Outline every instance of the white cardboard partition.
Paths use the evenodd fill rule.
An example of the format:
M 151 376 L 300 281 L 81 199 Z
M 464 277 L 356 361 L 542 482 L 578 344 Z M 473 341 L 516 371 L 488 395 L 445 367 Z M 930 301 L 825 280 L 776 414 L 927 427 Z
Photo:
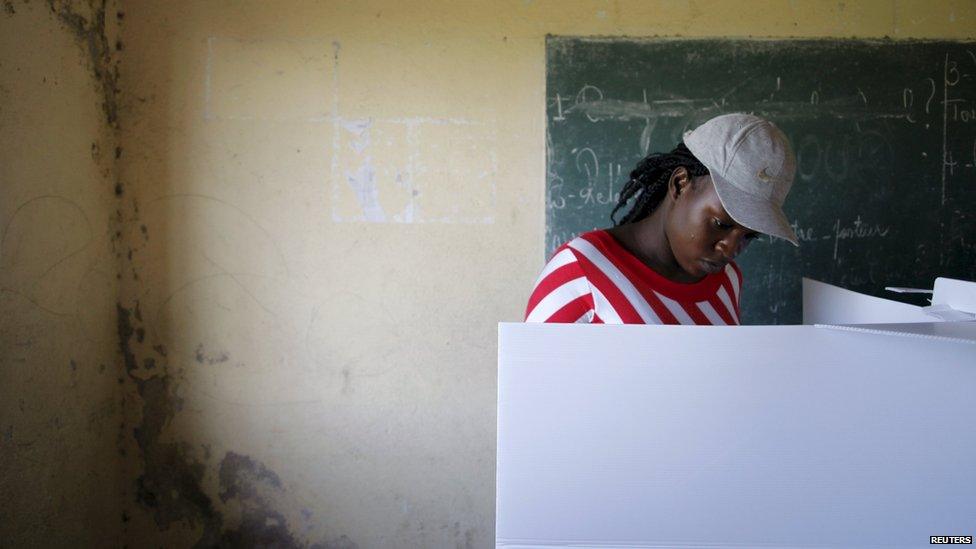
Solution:
M 625 326 L 500 323 L 499 328 L 498 413 L 496 546 L 501 547 L 928 547 L 930 536 L 976 534 L 976 347 L 972 344 L 822 329 L 813 326 L 747 327 Z
M 941 305 L 949 307 L 955 310 L 972 313 L 976 313 L 976 282 L 939 277 L 934 281 L 932 303 L 937 306 Z
M 907 288 L 887 288 L 897 292 L 926 293 L 931 294 L 931 306 L 922 307 L 863 294 L 807 278 L 802 278 L 802 298 L 803 324 L 825 324 L 835 325 L 936 322 L 955 321 L 976 321 L 976 282 L 939 277 L 935 280 L 932 291 Z
M 803 324 L 812 324 L 824 328 L 898 336 L 916 337 L 976 344 L 976 323 L 973 319 L 976 308 L 976 283 L 940 277 L 936 279 L 933 290 L 927 291 L 932 294 L 931 306 L 921 307 L 862 294 L 807 278 L 802 278 L 803 312 Z
M 935 322 L 937 318 L 927 315 L 922 307 L 867 295 L 803 277 L 802 282 L 802 308 L 803 324 L 845 324 Z

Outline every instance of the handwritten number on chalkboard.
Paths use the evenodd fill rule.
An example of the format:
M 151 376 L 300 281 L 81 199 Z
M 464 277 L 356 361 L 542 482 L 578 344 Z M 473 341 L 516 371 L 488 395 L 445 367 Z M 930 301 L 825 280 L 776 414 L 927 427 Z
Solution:
M 595 153 L 590 147 L 585 147 L 581 149 L 574 149 L 570 152 L 575 154 L 575 163 L 577 170 L 581 173 L 586 173 L 588 185 L 593 185 L 597 180 L 599 176 L 599 162 Z
M 563 113 L 561 96 L 557 92 L 556 97 L 557 116 L 552 120 L 557 121 L 562 121 L 566 119 Z
M 566 204 L 566 199 L 561 194 L 561 190 L 563 186 L 563 179 L 559 176 L 554 174 L 550 174 L 550 184 L 548 192 L 548 208 L 556 210 L 561 210 L 565 208 Z
M 960 76 L 956 61 L 947 60 L 945 82 L 947 86 L 955 86 L 959 82 Z M 952 76 L 950 79 L 950 73 Z
M 575 101 L 575 105 L 586 104 L 592 101 L 602 101 L 604 97 L 602 90 L 593 85 L 585 84 L 577 94 Z M 590 122 L 597 122 L 601 119 L 592 116 L 587 111 L 585 115 Z M 590 97 L 593 93 L 597 96 L 591 100 Z

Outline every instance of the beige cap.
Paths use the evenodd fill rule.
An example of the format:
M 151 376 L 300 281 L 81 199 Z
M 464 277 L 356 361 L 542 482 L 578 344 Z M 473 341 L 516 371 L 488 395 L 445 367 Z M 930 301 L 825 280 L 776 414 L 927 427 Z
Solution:
M 729 215 L 738 223 L 752 230 L 784 239 L 798 246 L 798 239 L 783 211 L 782 206 L 794 180 L 796 161 L 792 148 L 784 133 L 772 123 L 757 116 L 741 113 L 733 113 L 712 118 L 697 128 L 684 134 L 684 143 L 692 154 L 708 168 L 719 198 Z

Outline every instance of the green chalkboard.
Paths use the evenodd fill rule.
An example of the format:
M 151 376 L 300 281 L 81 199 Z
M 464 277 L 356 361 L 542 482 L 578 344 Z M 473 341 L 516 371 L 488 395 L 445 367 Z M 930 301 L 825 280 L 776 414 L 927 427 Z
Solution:
M 743 324 L 799 323 L 801 319 L 800 279 L 805 276 L 884 298 L 886 285 L 929 287 L 936 275 L 976 280 L 976 43 L 914 41 L 784 40 L 589 39 L 550 37 L 547 42 L 547 157 L 546 254 L 581 232 L 610 226 L 609 215 L 631 168 L 648 152 L 671 150 L 685 131 L 722 112 L 751 112 L 775 121 L 789 137 L 797 154 L 798 173 L 785 209 L 802 241 L 799 248 L 763 237 L 738 258 L 746 277 L 741 307 Z

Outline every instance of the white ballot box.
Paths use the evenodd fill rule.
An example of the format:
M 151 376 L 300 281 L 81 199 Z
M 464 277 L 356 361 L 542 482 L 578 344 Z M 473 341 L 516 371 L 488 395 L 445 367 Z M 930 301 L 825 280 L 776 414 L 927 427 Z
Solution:
M 502 323 L 499 327 L 496 546 L 510 548 L 548 547 L 929 547 L 930 536 L 976 536 L 976 344 L 969 338 L 938 339 L 798 326 L 719 327 L 570 325 Z

